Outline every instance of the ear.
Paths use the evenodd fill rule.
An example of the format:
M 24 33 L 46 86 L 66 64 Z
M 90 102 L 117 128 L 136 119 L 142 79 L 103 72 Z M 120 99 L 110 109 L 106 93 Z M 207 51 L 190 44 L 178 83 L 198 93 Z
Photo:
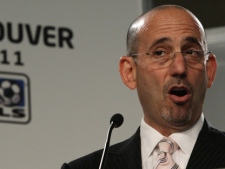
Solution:
M 134 59 L 131 57 L 126 56 L 122 56 L 120 59 L 119 66 L 119 70 L 121 78 L 124 84 L 128 87 L 133 90 L 136 88 L 136 65 Z
M 213 54 L 211 54 L 210 53 L 209 58 L 206 64 L 206 67 L 208 82 L 207 86 L 209 89 L 212 85 L 215 78 L 217 69 L 217 65 L 216 56 Z

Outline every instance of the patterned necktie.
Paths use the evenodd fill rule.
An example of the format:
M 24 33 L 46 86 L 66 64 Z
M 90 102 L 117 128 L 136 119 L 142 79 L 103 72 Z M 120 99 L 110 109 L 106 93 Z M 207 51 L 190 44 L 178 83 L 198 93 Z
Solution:
M 164 137 L 163 139 L 159 141 L 158 145 L 159 149 L 159 151 L 156 163 L 154 169 L 177 169 L 179 168 L 178 164 L 174 162 L 171 155 L 178 149 L 178 147 L 177 143 L 170 138 L 168 138 Z

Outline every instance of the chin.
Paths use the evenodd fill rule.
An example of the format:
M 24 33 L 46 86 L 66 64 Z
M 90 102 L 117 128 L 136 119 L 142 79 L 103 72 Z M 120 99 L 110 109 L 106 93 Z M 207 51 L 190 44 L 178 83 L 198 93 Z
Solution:
M 173 110 L 175 109 L 169 109 L 171 110 L 163 111 L 162 112 L 162 117 L 168 122 L 173 125 L 180 126 L 188 124 L 191 120 L 192 116 L 192 111 L 191 109 L 187 110 L 182 110 L 180 109 L 176 111 Z

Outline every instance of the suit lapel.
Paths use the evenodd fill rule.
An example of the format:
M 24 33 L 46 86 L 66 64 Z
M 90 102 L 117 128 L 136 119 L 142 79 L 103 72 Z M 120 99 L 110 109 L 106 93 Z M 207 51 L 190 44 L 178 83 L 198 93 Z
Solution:
M 202 129 L 200 132 L 197 140 L 191 155 L 187 166 L 187 169 L 191 169 L 196 168 L 201 169 L 212 168 L 225 167 L 225 154 L 224 156 L 225 148 L 225 138 L 222 133 L 217 130 L 213 128 L 208 124 L 206 120 L 205 119 L 204 124 Z
M 141 159 L 141 155 L 140 138 L 140 128 L 138 128 L 138 129 L 134 135 L 132 137 L 125 141 L 121 143 L 121 144 L 119 147 L 119 152 L 118 149 L 118 145 L 117 148 L 116 146 L 117 150 L 112 147 L 112 148 L 109 153 L 109 155 L 113 155 L 114 156 L 114 160 L 112 162 L 111 166 L 113 166 L 113 169 L 142 169 Z
M 140 169 L 142 168 L 141 151 L 140 134 L 140 130 L 139 128 L 128 144 L 126 150 L 125 148 L 124 153 L 122 153 L 123 158 L 127 158 L 128 163 L 127 164 L 127 169 Z
M 205 152 L 209 143 L 208 141 L 207 142 L 207 144 L 203 144 L 204 138 L 205 137 L 209 137 L 207 135 L 207 129 L 208 131 L 207 127 L 208 129 L 207 123 L 208 122 L 204 121 L 203 127 L 201 131 L 200 132 L 194 147 L 188 163 L 187 165 L 187 169 L 197 168 L 196 167 L 198 166 L 198 162 L 204 161 L 206 157 L 204 157 L 204 153 L 205 154 L 207 153 Z M 205 140 L 209 140 L 207 138 Z

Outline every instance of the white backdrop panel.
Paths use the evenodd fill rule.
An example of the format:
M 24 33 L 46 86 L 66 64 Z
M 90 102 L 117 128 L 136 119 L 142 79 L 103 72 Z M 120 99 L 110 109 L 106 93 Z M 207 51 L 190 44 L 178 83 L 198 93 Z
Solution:
M 118 63 L 119 59 L 125 52 L 125 41 L 127 28 L 134 18 L 139 15 L 142 11 L 141 1 L 133 0 L 118 0 L 114 1 L 106 0 L 97 0 L 93 1 L 79 0 L 68 0 L 62 1 L 58 0 L 6 1 L 1 0 L 0 13 L 1 18 L 0 33 L 1 45 L 0 52 L 5 51 L 5 53 L 0 53 L 0 70 L 9 73 L 22 73 L 28 76 L 30 80 L 31 110 L 31 121 L 27 124 L 0 123 L 1 143 L 0 168 L 8 169 L 17 168 L 25 169 L 28 168 L 37 169 L 44 168 L 48 169 L 59 168 L 63 162 L 72 160 L 87 153 L 103 147 L 110 117 L 115 113 L 120 112 L 126 117 L 126 121 L 123 127 L 128 132 L 116 131 L 112 143 L 117 142 L 131 135 L 139 124 L 141 113 L 140 107 L 136 104 L 137 100 L 135 92 L 130 92 L 121 82 L 118 71 Z M 59 38 L 59 29 L 62 28 L 68 30 L 73 33 L 73 38 L 62 43 L 63 47 L 60 47 Z M 4 118 L 20 120 L 19 118 L 12 117 L 12 112 L 3 113 L 9 115 Z M 7 63 L 2 63 L 3 55 L 7 52 Z M 69 31 L 65 31 L 61 36 L 65 37 L 69 37 Z M 19 58 L 18 54 L 20 54 L 20 62 L 25 65 L 15 65 Z M 31 32 L 33 45 L 29 41 L 29 30 Z M 12 42 L 9 36 L 13 37 L 18 42 Z M 74 48 L 69 47 L 69 42 L 71 43 Z M 127 125 L 128 122 L 136 125 Z M 0 79 L 3 75 L 0 72 Z

